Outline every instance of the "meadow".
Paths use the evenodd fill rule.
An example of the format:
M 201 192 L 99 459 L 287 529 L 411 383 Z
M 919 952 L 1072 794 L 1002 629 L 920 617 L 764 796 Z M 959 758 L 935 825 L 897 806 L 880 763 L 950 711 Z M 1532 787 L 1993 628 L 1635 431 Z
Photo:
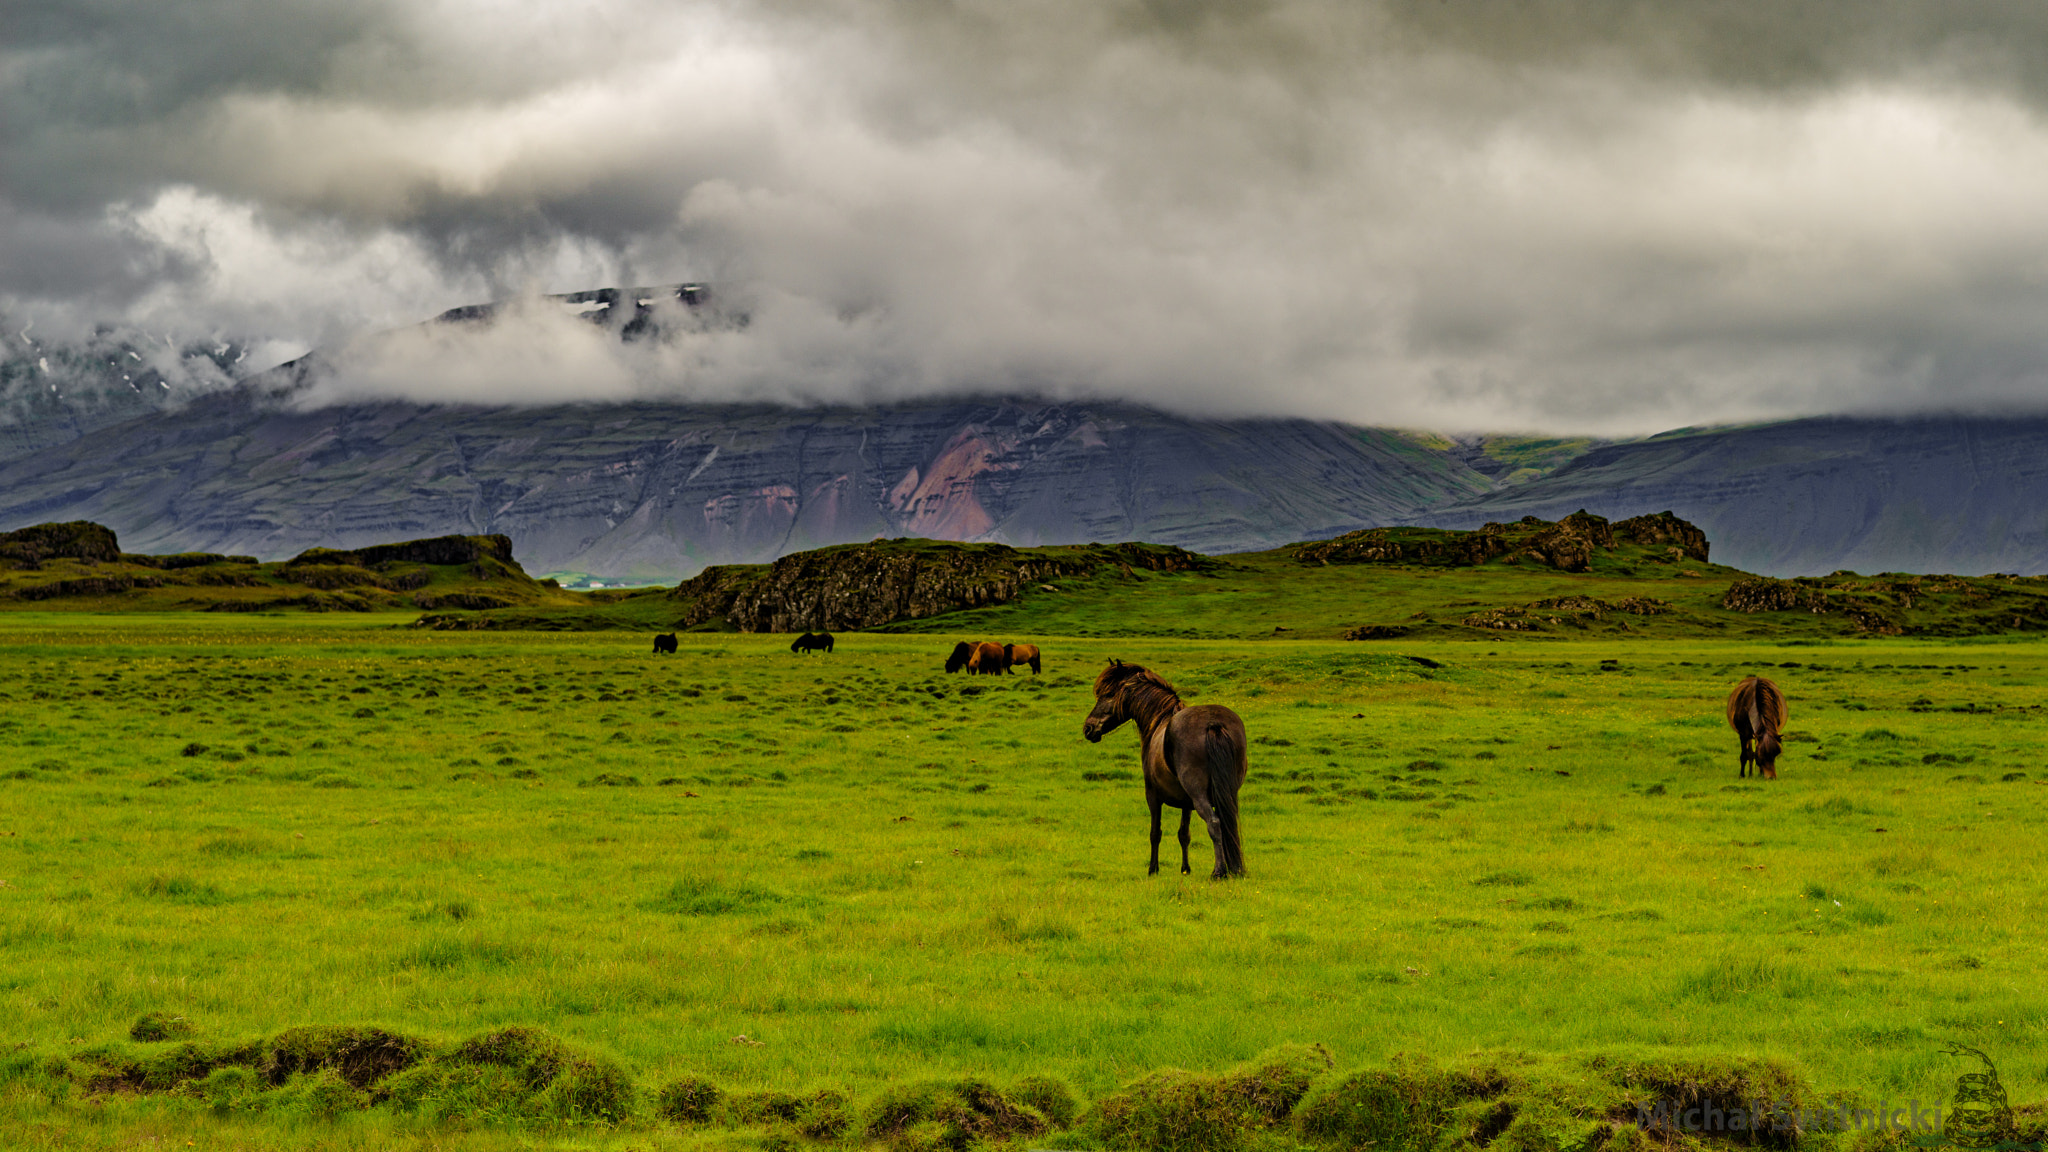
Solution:
M 408 631 L 411 614 L 222 617 L 13 613 L 0 617 L 0 849 L 0 1142 L 11 1148 L 775 1147 L 773 1125 L 670 1123 L 648 1105 L 661 1085 L 698 1076 L 732 1092 L 839 1093 L 857 1102 L 921 1078 L 1056 1078 L 1086 1104 L 1160 1068 L 1220 1071 L 1284 1044 L 1325 1044 L 1340 1071 L 1422 1061 L 1767 1058 L 1828 1091 L 1946 1103 L 1963 1066 L 1941 1046 L 1955 1040 L 1992 1054 L 2015 1104 L 2048 1096 L 2048 1008 L 2038 979 L 2048 813 L 2048 649 L 2034 639 L 1413 638 L 1384 642 L 1028 635 L 1047 651 L 1043 676 L 945 676 L 946 635 L 842 634 L 834 656 L 792 656 L 787 637 L 688 633 L 676 656 L 651 656 L 644 634 Z M 425 1117 L 382 1106 L 332 1116 L 231 1110 L 192 1092 L 89 1091 L 56 1075 L 58 1066 L 332 1025 L 380 1027 L 443 1045 L 512 1025 L 536 1028 L 625 1069 L 643 1100 L 623 1122 L 560 1126 Z M 1083 742 L 1092 676 L 1110 656 L 1155 667 L 1192 700 L 1237 708 L 1254 740 L 1243 808 L 1248 878 L 1212 883 L 1198 822 L 1191 875 L 1146 876 L 1146 817 L 1131 730 Z M 1776 678 L 1794 705 L 1778 781 L 1740 780 L 1720 706 L 1731 683 L 1753 670 Z M 130 1038 L 148 1014 L 172 1024 L 161 1043 Z

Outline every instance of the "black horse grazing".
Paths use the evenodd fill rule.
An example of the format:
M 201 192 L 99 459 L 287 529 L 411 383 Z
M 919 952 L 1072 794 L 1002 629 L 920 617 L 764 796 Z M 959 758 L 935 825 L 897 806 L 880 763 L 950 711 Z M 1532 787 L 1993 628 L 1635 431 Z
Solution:
M 1084 723 L 1083 734 L 1091 743 L 1127 721 L 1137 722 L 1147 801 L 1151 810 L 1151 859 L 1148 874 L 1157 874 L 1162 804 L 1183 810 L 1178 836 L 1183 858 L 1181 873 L 1191 872 L 1188 855 L 1190 814 L 1198 811 L 1207 825 L 1215 856 L 1212 879 L 1244 874 L 1236 796 L 1248 771 L 1246 730 L 1238 714 L 1218 705 L 1185 706 L 1169 683 L 1145 668 L 1112 660 L 1095 682 L 1096 705 Z
M 792 653 L 821 651 L 829 654 L 833 651 L 834 637 L 828 633 L 814 634 L 807 632 L 792 642 L 790 649 Z
M 974 646 L 968 642 L 963 641 L 956 644 L 945 663 L 945 671 L 949 674 L 956 673 L 966 668 L 974 654 Z
M 1728 721 L 1739 737 L 1741 748 L 1739 776 L 1747 776 L 1753 764 L 1760 778 L 1774 780 L 1777 776 L 1775 762 L 1782 750 L 1781 731 L 1789 718 L 1789 708 L 1783 693 L 1772 681 L 1751 675 L 1739 683 L 1729 695 L 1726 711 Z
M 1038 646 L 1030 644 L 1005 644 L 1003 648 L 1007 665 L 1013 666 L 1021 664 L 1028 664 L 1036 676 L 1041 670 L 1041 654 Z
M 677 634 L 671 633 L 654 636 L 653 644 L 653 653 L 658 654 L 672 654 L 677 652 Z

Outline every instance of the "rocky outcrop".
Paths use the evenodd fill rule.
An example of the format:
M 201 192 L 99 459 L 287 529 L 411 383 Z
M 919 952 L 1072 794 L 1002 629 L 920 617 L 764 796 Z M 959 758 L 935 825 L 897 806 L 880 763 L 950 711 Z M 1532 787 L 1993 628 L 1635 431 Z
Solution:
M 1723 608 L 1749 614 L 1800 609 L 1825 613 L 1827 597 L 1822 589 L 1793 582 L 1765 577 L 1756 577 L 1737 581 L 1727 590 L 1720 604 Z
M 512 540 L 504 534 L 487 535 L 452 535 L 346 550 L 323 548 L 309 549 L 290 560 L 290 564 L 348 565 L 365 568 L 394 563 L 446 565 L 471 563 L 487 558 L 514 565 Z
M 1674 612 L 1674 606 L 1665 601 L 1648 597 L 1629 597 L 1610 602 L 1583 595 L 1569 595 L 1535 601 L 1524 606 L 1510 606 L 1469 615 L 1462 621 L 1466 626 L 1501 631 L 1545 631 L 1544 623 L 1583 627 L 1587 621 L 1603 621 L 1616 613 L 1640 616 L 1662 615 Z
M 1531 516 L 1514 523 L 1488 522 L 1474 532 L 1414 527 L 1366 529 L 1329 540 L 1296 545 L 1292 554 L 1304 563 L 1379 563 L 1463 567 L 1495 562 L 1539 564 L 1568 572 L 1586 572 L 1598 557 L 1625 546 L 1650 561 L 1664 564 L 1687 557 L 1705 563 L 1709 545 L 1703 532 L 1669 512 L 1637 517 L 1612 524 L 1604 518 L 1581 510 L 1553 523 Z
M 1614 523 L 1613 532 L 1617 538 L 1644 547 L 1662 546 L 1676 550 L 1676 555 L 1705 563 L 1709 562 L 1710 545 L 1706 533 L 1698 527 L 1668 511 L 1635 517 Z
M 65 558 L 96 562 L 112 562 L 120 559 L 121 553 L 115 533 L 102 525 L 88 521 L 74 521 L 66 523 L 42 523 L 0 535 L 0 558 L 19 568 L 34 569 L 45 560 Z
M 787 556 L 768 566 L 714 566 L 671 591 L 671 598 L 687 602 L 682 624 L 689 628 L 718 619 L 743 632 L 828 631 L 878 627 L 883 624 L 1007 602 L 1050 581 L 1115 572 L 1202 572 L 1221 566 L 1214 560 L 1175 547 L 1137 544 L 1020 549 L 994 544 L 957 544 L 925 540 L 903 539 L 815 550 Z
M 0 595 L 15 601 L 50 602 L 118 599 L 128 604 L 178 610 L 259 611 L 277 608 L 366 611 L 378 609 L 496 609 L 523 605 L 580 606 L 586 601 L 529 577 L 513 557 L 511 541 L 503 535 L 457 536 L 374 545 L 352 550 L 311 548 L 290 561 L 264 564 L 245 556 L 199 553 L 158 556 L 120 552 L 115 533 L 99 524 L 81 523 L 36 525 L 0 538 L 16 574 L 0 578 Z

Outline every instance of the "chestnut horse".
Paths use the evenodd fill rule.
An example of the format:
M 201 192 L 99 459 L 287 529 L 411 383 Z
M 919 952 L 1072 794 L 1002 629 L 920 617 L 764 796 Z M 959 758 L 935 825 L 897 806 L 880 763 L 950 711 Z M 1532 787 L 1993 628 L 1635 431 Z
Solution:
M 965 669 L 971 674 L 1008 674 L 1009 666 L 1003 646 L 985 641 L 976 644 Z
M 1244 874 L 1237 796 L 1248 771 L 1246 731 L 1239 715 L 1219 705 L 1185 706 L 1171 684 L 1145 668 L 1112 660 L 1095 682 L 1096 705 L 1084 723 L 1083 736 L 1093 743 L 1128 720 L 1137 723 L 1147 802 L 1151 811 L 1151 857 L 1148 874 L 1158 874 L 1162 805 L 1170 805 L 1182 811 L 1178 836 L 1182 854 L 1182 874 L 1189 873 L 1190 815 L 1199 811 L 1207 826 L 1215 857 L 1212 879 Z
M 1003 648 L 1007 665 L 1012 666 L 1029 663 L 1035 676 L 1041 671 L 1041 657 L 1040 650 L 1036 645 L 1026 644 L 1005 644 Z
M 1741 748 L 1740 776 L 1747 776 L 1754 764 L 1761 779 L 1776 779 L 1775 762 L 1782 750 L 1781 730 L 1790 717 L 1785 696 L 1772 681 L 1751 675 L 1740 682 L 1730 694 L 1726 708 L 1727 720 L 1739 737 Z

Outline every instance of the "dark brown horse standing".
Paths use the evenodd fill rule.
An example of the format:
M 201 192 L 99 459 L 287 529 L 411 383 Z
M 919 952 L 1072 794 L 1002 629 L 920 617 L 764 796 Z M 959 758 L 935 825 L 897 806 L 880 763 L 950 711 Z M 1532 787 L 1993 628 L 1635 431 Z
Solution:
M 1151 811 L 1151 858 L 1148 874 L 1158 874 L 1162 805 L 1170 805 L 1183 811 L 1178 834 L 1183 859 L 1181 873 L 1189 873 L 1190 815 L 1199 811 L 1207 826 L 1215 855 L 1212 879 L 1244 874 L 1237 796 L 1248 771 L 1246 731 L 1239 715 L 1219 705 L 1185 706 L 1171 684 L 1145 668 L 1112 660 L 1095 682 L 1096 705 L 1084 723 L 1083 736 L 1093 743 L 1128 720 L 1137 723 L 1147 800 Z
M 1785 696 L 1772 681 L 1751 675 L 1740 682 L 1730 694 L 1726 708 L 1728 722 L 1738 735 L 1741 745 L 1740 776 L 1747 776 L 1754 764 L 1760 778 L 1776 779 L 1775 762 L 1782 750 L 1781 732 L 1790 717 Z

